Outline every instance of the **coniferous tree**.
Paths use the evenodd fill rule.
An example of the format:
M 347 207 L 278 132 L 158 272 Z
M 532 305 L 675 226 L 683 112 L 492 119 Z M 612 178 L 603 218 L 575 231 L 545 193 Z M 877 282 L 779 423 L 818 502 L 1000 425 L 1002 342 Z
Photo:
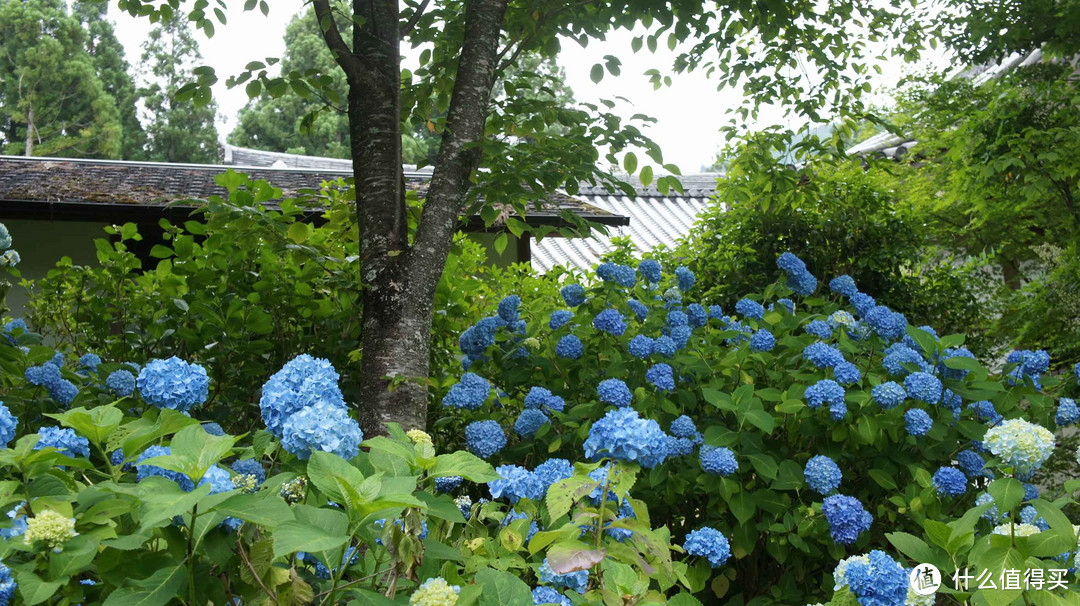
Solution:
M 175 97 L 177 90 L 184 84 L 194 79 L 193 69 L 202 59 L 191 28 L 183 15 L 163 21 L 150 32 L 143 46 L 142 64 L 147 71 L 147 85 L 138 91 L 146 113 L 147 159 L 154 161 L 191 163 L 215 163 L 219 161 L 218 135 L 215 123 L 218 107 L 213 103 L 200 107 L 190 100 L 178 101 Z
M 87 50 L 88 36 L 79 19 L 70 14 L 64 0 L 0 0 L 0 146 L 4 153 L 25 155 L 116 158 L 121 154 L 122 126 L 116 102 L 97 74 L 94 58 Z

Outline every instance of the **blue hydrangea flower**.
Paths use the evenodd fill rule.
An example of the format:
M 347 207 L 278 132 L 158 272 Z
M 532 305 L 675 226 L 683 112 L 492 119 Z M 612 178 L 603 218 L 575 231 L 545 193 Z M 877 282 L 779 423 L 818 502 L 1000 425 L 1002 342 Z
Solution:
M 517 418 L 514 424 L 514 429 L 517 434 L 523 437 L 529 438 L 535 435 L 538 430 L 545 424 L 550 422 L 549 418 L 542 412 L 537 409 L 525 409 Z
M 633 402 L 633 394 L 623 380 L 613 378 L 602 381 L 597 388 L 597 392 L 600 400 L 605 403 L 621 407 L 626 406 L 630 406 Z
M 474 373 L 464 373 L 457 384 L 452 386 L 442 400 L 442 406 L 460 408 L 471 410 L 477 410 L 487 399 L 491 391 L 491 385 L 486 379 Z
M 663 391 L 670 391 L 675 389 L 675 384 L 672 367 L 665 363 L 658 363 L 649 368 L 646 372 L 646 380 L 656 388 Z
M 927 434 L 931 429 L 933 425 L 933 421 L 927 412 L 921 409 L 914 408 L 905 412 L 905 426 L 908 433 L 913 436 L 922 436 Z
M 842 385 L 851 385 L 859 383 L 862 377 L 861 373 L 855 365 L 848 362 L 843 362 L 833 367 L 833 371 L 836 381 Z
M 636 318 L 639 322 L 643 322 L 648 318 L 649 310 L 644 304 L 634 299 L 629 299 L 627 303 Z
M 819 368 L 831 368 L 846 361 L 843 355 L 838 349 L 821 342 L 815 342 L 805 347 L 802 353 L 802 357 Z
M 682 349 L 687 345 L 692 334 L 692 329 L 688 326 L 677 326 L 670 329 L 670 336 L 677 349 Z
M 565 459 L 557 458 L 552 458 L 537 466 L 533 471 L 542 489 L 542 494 L 546 494 L 548 488 L 555 483 L 569 478 L 573 476 L 574 470 L 572 464 Z
M 692 289 L 696 280 L 694 273 L 686 267 L 681 266 L 676 269 L 675 273 L 678 289 L 683 292 L 686 292 Z
M 795 308 L 795 304 L 792 300 L 785 298 L 777 299 L 776 303 L 780 305 L 788 311 L 789 313 L 794 314 Z M 770 305 L 770 310 L 773 310 L 773 305 Z
M 666 322 L 667 327 L 671 328 L 679 326 L 684 326 L 688 324 L 688 317 L 685 312 L 676 309 L 668 312 Z
M 804 261 L 794 254 L 789 251 L 781 254 L 777 259 L 777 267 L 787 274 L 793 274 L 807 271 L 807 267 Z
M 522 467 L 515 465 L 501 465 L 494 470 L 501 478 L 489 482 L 488 486 L 493 499 L 506 498 L 511 504 L 515 504 L 521 499 L 539 499 L 545 490 L 534 473 Z
M 1023 483 L 1025 491 L 1024 497 L 1024 501 L 1031 501 L 1039 498 L 1040 494 L 1038 487 L 1033 484 L 1027 483 Z
M 27 529 L 28 523 L 28 518 L 25 512 L 26 501 L 22 501 L 6 513 L 7 517 L 11 520 L 12 524 L 11 528 L 6 528 L 0 529 L 0 539 L 9 540 L 15 537 L 24 535 Z
M 724 318 L 724 314 L 721 305 L 710 305 L 708 308 L 709 319 L 718 319 Z
M 775 345 L 775 339 L 771 332 L 763 328 L 755 332 L 750 339 L 750 346 L 751 350 L 759 352 L 767 352 L 772 350 Z
M 62 405 L 69 405 L 77 396 L 79 391 L 76 385 L 70 381 L 63 379 L 49 389 L 49 396 Z
M 625 288 L 632 288 L 636 283 L 637 278 L 635 269 L 625 265 L 617 264 L 614 269 L 614 278 L 616 283 Z
M 1040 517 L 1036 509 L 1031 505 L 1027 505 L 1021 509 L 1020 515 L 1021 523 L 1034 526 L 1040 530 L 1043 531 L 1049 530 L 1049 524 L 1044 518 Z
M 1055 421 L 1058 426 L 1066 426 L 1074 424 L 1080 419 L 1080 409 L 1072 398 L 1062 398 L 1059 399 L 1059 403 L 1055 417 Z
M 136 386 L 136 379 L 135 375 L 128 371 L 123 369 L 114 371 L 107 376 L 106 385 L 118 397 L 128 397 L 132 395 Z
M 921 601 L 909 601 L 909 571 L 882 551 L 875 550 L 866 556 L 854 556 L 840 562 L 834 575 L 837 590 L 847 585 L 861 606 L 883 606 L 913 604 L 921 604 Z
M 631 355 L 639 359 L 645 359 L 652 354 L 654 343 L 653 339 L 647 336 L 638 334 L 628 343 L 628 350 Z
M 829 287 L 832 292 L 848 297 L 854 296 L 858 291 L 856 284 L 853 278 L 846 274 L 844 274 L 830 280 Z
M 33 450 L 40 450 L 47 447 L 52 447 L 68 457 L 89 457 L 89 442 L 85 437 L 79 436 L 72 428 L 62 428 L 54 426 L 41 427 L 38 432 L 39 438 Z
M 708 473 L 726 476 L 733 474 L 738 470 L 738 464 L 734 453 L 731 449 L 724 447 L 717 447 L 709 445 L 703 445 L 699 452 L 699 457 L 702 469 Z
M 264 422 L 271 433 L 280 439 L 283 424 L 288 418 L 301 410 L 318 402 L 323 401 L 345 408 L 344 398 L 338 385 L 339 375 L 328 360 L 316 358 L 306 354 L 301 354 L 288 362 L 264 384 L 260 401 L 260 409 Z
M 39 366 L 32 366 L 27 368 L 24 373 L 27 381 L 32 385 L 44 387 L 50 391 L 63 380 L 59 367 L 52 363 L 46 363 Z
M 654 340 L 652 349 L 653 353 L 657 353 L 669 358 L 674 356 L 678 349 L 677 345 L 671 337 L 667 336 L 661 336 Z
M 617 336 L 621 336 L 625 331 L 627 326 L 621 313 L 615 309 L 608 308 L 602 311 L 596 315 L 593 322 L 593 326 L 598 330 Z
M 13 577 L 11 569 L 3 563 L 0 563 L 0 604 L 6 605 L 15 603 L 15 591 L 17 587 L 17 583 Z
M 668 457 L 685 456 L 693 453 L 695 446 L 695 442 L 689 438 L 669 436 L 667 438 L 667 445 Z
M 98 367 L 102 361 L 99 355 L 88 353 L 81 356 L 78 362 L 80 368 L 85 369 L 96 373 Z
M 469 451 L 482 458 L 488 458 L 501 450 L 506 444 L 506 436 L 500 424 L 493 420 L 484 420 L 470 423 L 465 430 L 466 443 Z
M 569 359 L 580 359 L 583 354 L 583 344 L 577 336 L 573 335 L 564 335 L 556 345 L 555 352 L 558 357 Z
M 475 358 L 482 356 L 488 348 L 494 345 L 496 330 L 499 326 L 496 316 L 482 319 L 464 331 L 459 337 L 459 349 L 468 356 Z
M 659 283 L 662 278 L 662 271 L 661 266 L 658 261 L 651 259 L 644 259 L 639 264 L 637 270 L 647 282 L 654 284 Z
M 215 436 L 222 436 L 226 435 L 222 427 L 218 423 L 214 422 L 205 422 L 200 425 L 209 434 Z
M 688 320 L 688 325 L 692 328 L 700 328 L 706 325 L 708 318 L 708 314 L 704 307 L 699 304 L 696 303 L 686 306 L 686 313 Z
M 996 505 L 993 505 L 987 510 L 980 516 L 994 524 L 999 523 L 1003 517 L 1000 513 Z M 978 495 L 975 502 L 977 506 L 980 506 L 994 503 L 994 499 L 990 494 L 983 492 Z
M 637 412 L 628 407 L 612 409 L 602 418 L 593 424 L 583 445 L 585 457 L 591 460 L 604 456 L 637 463 L 646 468 L 650 468 L 663 462 L 666 457 L 666 435 L 654 420 L 640 418 Z
M 821 339 L 827 340 L 832 338 L 833 334 L 833 327 L 828 322 L 820 320 L 814 320 L 806 325 L 805 330 L 807 333 L 815 336 Z
M 864 293 L 858 292 L 850 297 L 850 302 L 855 308 L 857 314 L 861 317 L 865 317 L 876 305 L 875 299 L 871 296 Z
M 969 449 L 960 452 L 957 456 L 957 462 L 959 467 L 968 477 L 973 479 L 984 475 L 985 467 L 985 460 L 975 451 Z
M 760 320 L 763 318 L 765 310 L 761 304 L 753 300 L 744 298 L 737 302 L 735 306 L 736 312 L 746 318 Z
M 891 376 L 899 377 L 908 375 L 911 371 L 905 367 L 905 364 L 913 365 L 922 372 L 928 373 L 933 369 L 917 351 L 902 344 L 896 344 L 885 350 L 885 356 L 882 361 L 882 365 Z
M 966 492 L 967 486 L 967 477 L 961 470 L 954 467 L 947 467 L 943 466 L 938 469 L 932 477 L 932 481 L 938 495 L 944 497 L 950 497 L 961 496 Z
M 873 521 L 872 517 L 856 498 L 843 495 L 834 495 L 824 498 L 822 510 L 830 527 L 830 532 L 835 543 L 843 545 L 853 544 L 861 533 L 869 529 Z
M 832 405 L 844 403 L 845 392 L 844 388 L 834 381 L 829 379 L 823 379 L 812 385 L 807 388 L 804 393 L 804 397 L 809 407 L 816 410 L 824 404 Z
M 250 476 L 254 477 L 257 486 L 262 484 L 266 478 L 266 473 L 261 463 L 252 458 L 246 458 L 238 460 L 232 464 L 231 469 L 236 473 L 243 476 Z
M 563 412 L 565 405 L 564 398 L 553 394 L 548 389 L 534 385 L 524 399 L 524 404 L 525 408 L 541 409 L 547 409 L 556 412 Z
M 10 411 L 7 406 L 0 402 L 0 448 L 6 448 L 8 444 L 14 437 L 17 429 L 18 419 Z
M 936 404 L 942 399 L 943 387 L 941 381 L 936 377 L 928 373 L 922 372 L 917 372 L 909 375 L 905 378 L 904 383 L 905 388 L 910 398 L 931 404 Z
M 897 340 L 902 338 L 906 334 L 907 320 L 901 313 L 895 312 L 886 306 L 877 305 L 868 312 L 864 318 L 866 322 L 878 335 L 887 340 Z
M 1080 362 L 1078 362 L 1074 367 L 1074 373 L 1077 379 L 1078 383 L 1080 383 Z
M 160 476 L 171 480 L 175 482 L 185 491 L 191 492 L 195 487 L 194 483 L 185 475 L 178 472 L 167 470 L 157 466 L 148 464 L 142 464 L 142 462 L 155 457 L 163 456 L 167 456 L 171 454 L 171 449 L 165 446 L 153 445 L 144 450 L 136 460 L 136 465 L 137 481 L 141 481 L 149 477 L 156 476 Z
M 996 425 L 1003 420 L 1003 416 L 998 413 L 992 402 L 984 400 L 971 403 L 967 408 L 973 411 L 977 420 L 985 421 L 990 425 Z
M 907 393 L 903 386 L 893 381 L 889 381 L 880 384 L 874 387 L 871 392 L 873 400 L 884 410 L 889 410 L 903 403 L 907 396 Z
M 729 541 L 720 531 L 707 526 L 689 532 L 682 547 L 689 555 L 706 557 L 712 568 L 719 568 L 728 560 L 731 554 Z
M 736 346 L 748 340 L 750 335 L 753 333 L 753 329 L 749 326 L 737 321 L 728 321 L 725 317 L 724 322 L 724 330 L 729 331 L 737 331 L 736 336 L 725 338 L 725 344 L 732 347 Z
M 1018 369 L 1023 375 L 1036 378 L 1048 370 L 1050 361 L 1050 355 L 1044 350 L 1018 350 L 1010 353 L 1007 357 L 1007 362 L 1018 364 Z
M 681 415 L 671 422 L 670 432 L 673 436 L 681 438 L 691 438 L 698 434 L 696 426 L 692 419 L 686 415 Z
M 282 426 L 281 446 L 302 460 L 308 459 L 312 451 L 317 450 L 336 454 L 347 460 L 357 456 L 360 444 L 363 440 L 363 434 L 357 422 L 349 416 L 348 411 L 344 404 L 327 400 L 320 400 L 288 417 Z
M 565 574 L 558 574 L 553 571 L 548 562 L 546 557 L 538 571 L 538 575 L 542 583 L 573 590 L 581 594 L 585 593 L 588 583 L 588 570 L 582 570 Z
M 166 360 L 152 360 L 140 372 L 137 379 L 137 385 L 141 395 L 145 401 L 159 408 L 168 408 L 185 413 L 195 406 L 204 403 L 208 396 L 209 379 L 205 369 L 201 365 L 191 364 L 174 356 Z
M 563 287 L 560 292 L 563 301 L 570 307 L 576 307 L 585 302 L 585 289 L 580 285 L 576 284 L 572 284 Z
M 208 468 L 204 475 L 196 486 L 210 485 L 211 489 L 210 494 L 216 494 L 233 490 L 235 486 L 228 471 L 215 464 Z
M 574 315 L 572 311 L 566 310 L 556 310 L 551 313 L 549 321 L 549 329 L 553 331 L 558 329 L 564 325 L 572 319 Z
M 817 455 L 808 460 L 804 468 L 804 476 L 811 489 L 822 495 L 827 495 L 837 490 L 842 480 L 842 473 L 838 466 L 831 458 L 824 455 Z
M 520 305 L 521 300 L 518 295 L 509 295 L 501 300 L 497 307 L 497 315 L 503 320 L 508 323 L 516 322 L 519 318 L 519 313 L 518 309 Z
M 797 273 L 788 274 L 787 285 L 795 294 L 802 296 L 809 296 L 817 289 L 817 278 L 807 271 Z
M 460 476 L 446 476 L 444 477 L 438 477 L 434 479 L 436 491 L 440 493 L 447 493 L 452 491 L 459 487 L 463 482 L 463 478 Z
M 572 602 L 553 588 L 544 586 L 540 586 L 532 590 L 533 605 L 538 606 L 542 605 L 547 606 L 553 605 L 556 606 L 572 606 Z

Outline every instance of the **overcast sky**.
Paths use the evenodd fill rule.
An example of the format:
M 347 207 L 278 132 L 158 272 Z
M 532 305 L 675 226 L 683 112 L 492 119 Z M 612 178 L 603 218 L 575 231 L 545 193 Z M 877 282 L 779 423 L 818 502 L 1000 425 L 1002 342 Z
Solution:
M 673 75 L 673 86 L 656 90 L 642 73 L 654 67 L 664 72 L 671 64 L 673 54 L 664 47 L 654 54 L 643 51 L 633 55 L 630 48 L 631 33 L 619 32 L 602 42 L 592 41 L 586 49 L 573 42 L 566 42 L 559 61 L 565 70 L 568 84 L 581 102 L 623 96 L 634 104 L 620 106 L 619 111 L 627 116 L 640 112 L 656 118 L 658 122 L 647 131 L 660 145 L 667 161 L 677 164 L 684 173 L 695 172 L 712 162 L 723 141 L 717 129 L 727 122 L 726 111 L 742 102 L 741 92 L 734 90 L 719 91 L 700 73 Z M 229 3 L 228 24 L 217 28 L 217 34 L 209 39 L 197 31 L 205 63 L 215 68 L 220 80 L 214 91 L 221 115 L 220 131 L 223 137 L 234 127 L 236 115 L 247 99 L 242 87 L 230 90 L 223 83 L 230 76 L 239 73 L 248 61 L 279 56 L 284 52 L 283 33 L 291 17 L 304 6 L 301 0 L 274 0 L 268 17 L 257 11 L 244 13 L 239 2 Z M 113 5 L 110 9 L 118 36 L 126 48 L 129 62 L 137 65 L 141 52 L 141 45 L 151 27 L 148 21 L 119 13 Z M 591 82 L 590 68 L 608 54 L 619 56 L 622 61 L 622 74 L 618 79 L 608 74 L 598 85 Z M 905 68 L 896 62 L 885 64 L 885 74 L 878 80 L 883 83 L 896 82 Z M 779 111 L 765 111 L 758 124 L 784 123 Z

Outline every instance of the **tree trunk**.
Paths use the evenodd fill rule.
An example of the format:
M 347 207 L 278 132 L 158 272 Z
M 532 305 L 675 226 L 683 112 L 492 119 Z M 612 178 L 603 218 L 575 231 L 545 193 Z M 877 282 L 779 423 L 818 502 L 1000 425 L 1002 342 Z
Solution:
M 32 104 L 28 106 L 27 115 L 27 126 L 25 143 L 24 156 L 27 157 L 31 157 L 33 148 L 34 119 L 33 107 Z
M 469 191 L 471 177 L 479 165 L 482 150 L 474 144 L 483 139 L 506 0 L 472 0 L 466 7 L 465 38 L 440 150 L 413 246 L 409 246 L 401 147 L 399 16 L 397 0 L 353 0 L 353 47 L 347 46 L 336 26 L 328 0 L 313 0 L 313 6 L 322 26 L 324 39 L 347 76 L 349 124 L 360 238 L 360 270 L 363 287 L 362 350 L 359 409 L 362 427 L 366 435 L 385 434 L 388 423 L 398 423 L 407 428 L 425 428 L 426 420 L 433 298 Z

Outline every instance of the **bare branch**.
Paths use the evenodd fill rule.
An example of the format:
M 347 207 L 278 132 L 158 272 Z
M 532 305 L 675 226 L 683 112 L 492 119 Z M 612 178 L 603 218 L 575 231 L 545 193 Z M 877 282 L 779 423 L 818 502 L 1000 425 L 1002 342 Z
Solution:
M 344 41 L 334 19 L 332 10 L 328 0 L 313 0 L 312 3 L 324 40 L 334 56 L 335 60 L 351 81 L 358 81 L 363 79 L 364 71 L 361 62 L 353 55 L 352 51 Z
M 413 14 L 405 25 L 400 33 L 400 36 L 402 40 L 411 32 L 425 12 L 428 4 L 429 4 L 429 0 L 423 0 L 415 10 Z

